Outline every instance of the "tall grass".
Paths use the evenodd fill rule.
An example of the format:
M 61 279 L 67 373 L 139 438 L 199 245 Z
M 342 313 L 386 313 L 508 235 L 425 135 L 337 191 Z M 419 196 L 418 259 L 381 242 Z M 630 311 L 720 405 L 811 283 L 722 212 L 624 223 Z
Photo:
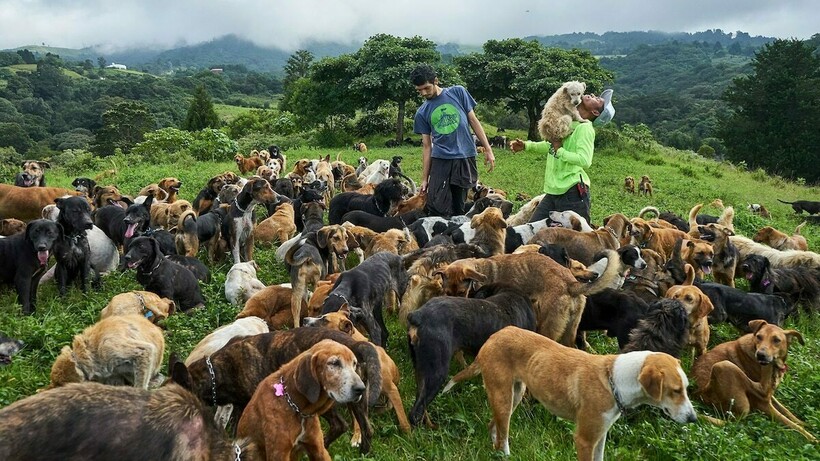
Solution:
M 592 179 L 592 218 L 597 224 L 607 215 L 618 211 L 634 217 L 643 206 L 651 205 L 683 215 L 696 203 L 709 203 L 716 197 L 735 207 L 737 232 L 748 236 L 767 224 L 789 233 L 802 221 L 789 207 L 776 201 L 776 197 L 787 200 L 819 198 L 820 190 L 758 175 L 681 152 L 659 148 L 645 149 L 623 141 L 598 151 L 589 172 Z M 807 443 L 800 435 L 756 412 L 744 420 L 717 427 L 701 423 L 681 427 L 658 411 L 644 407 L 617 421 L 608 435 L 606 455 L 609 459 L 632 460 L 820 459 L 819 447 Z M 9 366 L 0 369 L 0 407 L 30 395 L 48 383 L 51 364 L 62 346 L 70 343 L 72 336 L 94 322 L 109 299 L 120 292 L 139 288 L 132 271 L 105 276 L 101 291 L 82 294 L 75 287 L 61 300 L 52 284 L 41 287 L 36 315 L 23 318 L 12 289 L 0 290 L 0 331 L 25 341 L 26 347 Z M 429 408 L 436 429 L 420 428 L 407 435 L 400 433 L 391 412 L 372 417 L 375 433 L 373 449 L 367 460 L 415 459 L 480 460 L 501 458 L 492 451 L 487 426 L 490 414 L 480 379 L 458 385 L 451 393 L 437 397 Z M 801 331 L 807 344 L 792 346 L 789 371 L 778 391 L 778 399 L 804 420 L 812 433 L 820 434 L 820 327 L 817 313 L 787 320 L 787 327 Z M 511 425 L 511 459 L 575 460 L 572 423 L 555 418 L 536 402 L 526 400 L 513 415 Z M 228 264 L 211 267 L 214 280 L 202 289 L 207 307 L 191 315 L 177 315 L 168 320 L 166 351 L 186 354 L 209 331 L 233 320 L 238 309 L 225 302 L 223 287 Z M 170 175 L 183 180 L 182 197 L 191 201 L 210 176 L 235 167 L 228 159 L 221 163 L 121 165 L 112 181 L 125 193 L 135 194 L 142 186 Z M 480 180 L 513 196 L 520 192 L 535 196 L 541 192 L 545 159 L 537 154 L 496 149 L 497 169 L 490 174 L 480 165 Z M 400 389 L 407 410 L 415 398 L 415 383 L 403 330 L 395 318 L 387 316 L 391 339 L 387 349 L 402 371 Z M 371 159 L 404 155 L 404 168 L 411 177 L 420 177 L 420 148 L 383 149 L 375 141 L 367 155 Z M 260 279 L 269 284 L 289 281 L 284 268 L 274 260 L 272 248 L 256 248 L 255 257 L 260 264 Z M 622 188 L 625 175 L 652 177 L 655 197 L 627 194 Z M 739 333 L 730 326 L 714 325 L 710 347 L 738 337 Z M 345 436 L 329 448 L 336 459 L 359 458 L 358 451 L 349 447 Z M 601 334 L 591 334 L 590 342 L 598 353 L 615 353 L 618 344 Z M 336 156 L 337 149 L 287 151 L 289 161 L 303 157 Z M 57 167 L 49 171 L 49 185 L 68 187 L 72 179 Z M 747 203 L 763 203 L 774 215 L 769 221 L 746 212 Z M 820 227 L 811 224 L 802 230 L 812 249 L 820 248 Z M 341 157 L 353 165 L 359 153 L 348 150 Z M 715 415 L 713 410 L 696 403 L 697 410 Z M 702 212 L 718 215 L 719 211 L 707 205 Z M 684 356 L 683 369 L 689 370 L 691 360 Z M 99 171 L 85 171 L 82 175 L 94 177 Z

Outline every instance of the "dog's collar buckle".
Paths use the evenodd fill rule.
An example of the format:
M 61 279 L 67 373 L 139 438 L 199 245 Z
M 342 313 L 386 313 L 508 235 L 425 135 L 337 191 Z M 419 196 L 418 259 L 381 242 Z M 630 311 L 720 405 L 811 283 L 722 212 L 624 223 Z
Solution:
M 311 414 L 307 414 L 302 412 L 298 406 L 292 399 L 287 391 L 287 388 L 284 384 L 284 376 L 280 376 L 280 379 L 278 383 L 274 384 L 275 395 L 279 396 L 282 395 L 284 396 L 288 405 L 293 409 L 295 413 L 303 419 L 311 418 L 315 415 Z
M 623 403 L 620 395 L 616 388 L 613 377 L 614 370 L 609 374 L 608 378 L 613 397 L 620 413 L 623 417 L 627 415 L 627 409 Z

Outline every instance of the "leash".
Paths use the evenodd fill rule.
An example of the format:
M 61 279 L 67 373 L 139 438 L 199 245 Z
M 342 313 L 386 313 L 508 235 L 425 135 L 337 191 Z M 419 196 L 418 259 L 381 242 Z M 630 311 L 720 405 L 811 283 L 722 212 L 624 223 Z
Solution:
M 233 445 L 235 456 L 235 460 L 233 461 L 241 461 L 241 455 L 242 451 L 241 448 L 238 443 L 234 443 Z
M 311 418 L 316 415 L 312 414 L 307 414 L 302 412 L 298 406 L 292 399 L 289 394 L 286 390 L 287 388 L 284 384 L 284 376 L 280 376 L 280 379 L 278 383 L 274 384 L 275 396 L 284 396 L 288 405 L 293 409 L 295 413 L 303 419 Z
M 211 361 L 210 354 L 206 358 L 206 363 L 210 375 L 212 388 L 212 397 L 213 405 L 217 407 L 216 394 L 216 383 L 215 372 Z
M 625 417 L 627 414 L 627 409 L 623 403 L 617 390 L 615 386 L 614 380 L 613 378 L 614 370 L 611 370 L 608 377 L 609 382 L 612 393 L 615 401 L 620 413 Z

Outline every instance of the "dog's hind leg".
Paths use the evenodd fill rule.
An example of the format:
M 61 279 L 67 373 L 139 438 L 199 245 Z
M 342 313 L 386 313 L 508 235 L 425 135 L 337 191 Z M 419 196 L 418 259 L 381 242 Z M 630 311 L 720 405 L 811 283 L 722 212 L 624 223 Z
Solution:
M 447 379 L 452 352 L 451 347 L 435 337 L 435 333 L 431 332 L 429 339 L 419 338 L 415 345 L 415 354 L 417 359 L 414 363 L 417 382 L 417 389 L 416 400 L 410 411 L 410 422 L 417 426 L 421 421 L 427 408 L 443 387 Z
M 340 435 L 347 431 L 348 425 L 341 416 L 336 408 L 331 409 L 320 416 L 325 419 L 328 424 L 328 430 L 324 438 L 324 445 L 327 447 L 331 445 Z
M 777 406 L 786 409 L 778 402 L 776 406 L 774 403 L 776 401 L 772 395 L 772 400 L 765 407 L 759 409 L 764 413 L 768 415 L 772 418 L 797 431 L 807 439 L 812 442 L 817 442 L 817 439 L 803 427 L 803 423 L 787 410 L 786 411 L 789 416 L 785 415 L 778 410 Z
M 133 353 L 134 381 L 134 386 L 147 390 L 153 374 L 154 370 L 159 368 L 155 362 L 156 352 L 156 348 L 153 344 L 138 342 L 140 343 L 133 343 L 130 349 Z
M 362 399 L 358 402 L 353 404 L 349 404 L 350 409 L 361 430 L 361 438 L 359 447 L 361 455 L 369 452 L 371 447 L 373 433 L 373 429 L 368 417 L 368 404 L 367 399 Z

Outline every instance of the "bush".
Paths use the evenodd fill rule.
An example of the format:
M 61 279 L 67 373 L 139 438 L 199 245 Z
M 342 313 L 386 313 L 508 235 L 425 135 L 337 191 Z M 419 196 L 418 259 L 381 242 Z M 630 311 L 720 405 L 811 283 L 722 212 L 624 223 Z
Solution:
M 367 137 L 381 135 L 389 135 L 393 133 L 395 129 L 395 122 L 397 115 L 396 110 L 390 111 L 384 108 L 381 108 L 374 112 L 368 112 L 355 121 L 353 129 L 354 133 L 360 137 Z
M 3 183 L 9 184 L 14 182 L 14 179 L 17 173 L 20 169 L 20 165 L 24 159 L 21 154 L 18 153 L 14 147 L 8 146 L 10 147 L 0 147 L 0 178 Z
M 212 161 L 232 157 L 238 148 L 238 144 L 221 131 L 216 129 L 205 129 L 194 133 L 194 139 L 187 153 L 197 160 Z
M 52 161 L 62 167 L 68 175 L 72 175 L 76 176 L 88 171 L 100 171 L 104 169 L 108 161 L 103 158 L 95 156 L 92 152 L 81 149 L 67 149 L 54 156 Z
M 601 148 L 614 147 L 618 146 L 621 140 L 621 133 L 614 127 L 604 126 L 596 131 L 595 141 L 596 147 Z
M 715 149 L 712 147 L 708 145 L 704 144 L 705 145 L 701 145 L 697 152 L 700 155 L 706 158 L 710 158 L 710 159 L 715 157 Z
M 326 128 L 324 128 L 317 131 L 314 136 L 314 144 L 319 147 L 324 147 L 326 148 L 347 146 L 352 144 L 354 139 L 352 135 L 348 132 L 343 130 L 337 130 Z

